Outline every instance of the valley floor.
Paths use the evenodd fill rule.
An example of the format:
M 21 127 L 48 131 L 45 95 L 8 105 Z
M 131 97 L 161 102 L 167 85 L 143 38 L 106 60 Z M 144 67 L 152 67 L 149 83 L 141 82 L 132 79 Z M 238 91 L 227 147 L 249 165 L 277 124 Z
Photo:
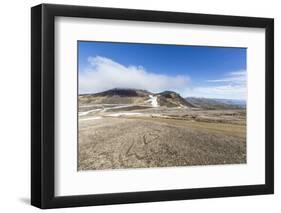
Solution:
M 79 111 L 79 133 L 78 170 L 96 170 L 107 169 L 130 168 L 165 167 L 204 165 L 231 164 L 237 164 L 246 163 L 246 113 L 244 109 L 230 110 L 207 110 L 184 108 L 148 107 L 144 106 L 122 105 L 93 105 L 91 106 L 80 106 Z

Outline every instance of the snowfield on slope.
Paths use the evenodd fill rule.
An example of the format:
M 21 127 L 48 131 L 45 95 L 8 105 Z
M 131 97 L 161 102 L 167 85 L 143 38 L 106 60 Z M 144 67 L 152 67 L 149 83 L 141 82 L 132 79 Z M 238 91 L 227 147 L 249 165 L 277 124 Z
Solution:
M 150 99 L 145 102 L 150 102 L 152 107 L 159 107 L 158 101 L 157 100 L 157 96 L 149 95 L 149 97 Z

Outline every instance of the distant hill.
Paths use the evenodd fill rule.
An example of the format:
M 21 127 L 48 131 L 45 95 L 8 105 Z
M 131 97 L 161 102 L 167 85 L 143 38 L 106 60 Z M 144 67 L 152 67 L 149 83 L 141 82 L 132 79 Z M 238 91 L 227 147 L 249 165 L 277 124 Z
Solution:
M 228 99 L 220 99 L 204 98 L 190 97 L 186 97 L 185 100 L 197 107 L 203 108 L 206 109 L 235 109 L 246 108 L 246 101 L 242 100 Z
M 121 88 L 112 89 L 102 92 L 93 94 L 89 94 L 79 95 L 79 105 L 103 104 L 129 104 L 142 105 L 156 107 L 160 106 L 173 107 L 195 107 L 189 101 L 180 96 L 178 93 L 171 91 L 166 91 L 159 93 L 153 93 L 146 90 L 133 89 Z
M 181 97 L 178 93 L 171 91 L 163 91 L 165 92 L 157 93 L 156 96 L 158 97 L 158 101 L 161 106 L 174 107 L 194 107 L 194 105 L 187 100 Z
M 237 106 L 244 108 L 246 108 L 246 102 L 245 100 L 229 99 L 214 99 L 217 101 L 225 104 Z
M 111 96 L 128 97 L 144 97 L 148 95 L 153 94 L 145 90 L 134 89 L 120 88 L 117 88 L 109 90 L 102 92 L 93 94 L 89 94 L 89 96 L 106 96 L 110 97 Z

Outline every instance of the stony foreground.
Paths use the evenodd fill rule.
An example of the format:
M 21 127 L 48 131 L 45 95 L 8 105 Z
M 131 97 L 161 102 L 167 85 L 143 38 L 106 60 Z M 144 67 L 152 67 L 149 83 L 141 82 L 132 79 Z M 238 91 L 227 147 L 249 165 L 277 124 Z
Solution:
M 96 106 L 91 108 L 81 108 L 79 119 L 79 133 L 78 170 L 95 170 L 108 169 L 131 168 L 166 167 L 204 165 L 231 164 L 237 164 L 246 163 L 246 124 L 245 110 L 206 111 L 202 110 L 178 109 L 156 108 L 143 109 L 136 107 L 131 109 L 117 106 L 109 108 L 97 108 Z

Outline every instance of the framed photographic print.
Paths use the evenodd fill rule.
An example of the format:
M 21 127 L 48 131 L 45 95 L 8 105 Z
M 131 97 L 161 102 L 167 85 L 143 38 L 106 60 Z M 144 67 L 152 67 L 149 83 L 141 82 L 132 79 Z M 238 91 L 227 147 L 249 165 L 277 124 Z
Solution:
M 274 128 L 274 20 L 269 18 L 261 18 L 137 10 L 43 4 L 31 8 L 31 37 L 32 41 L 31 86 L 32 93 L 31 188 L 31 204 L 41 208 L 50 208 L 129 203 L 266 194 L 272 194 L 274 190 L 274 154 L 273 150 Z

